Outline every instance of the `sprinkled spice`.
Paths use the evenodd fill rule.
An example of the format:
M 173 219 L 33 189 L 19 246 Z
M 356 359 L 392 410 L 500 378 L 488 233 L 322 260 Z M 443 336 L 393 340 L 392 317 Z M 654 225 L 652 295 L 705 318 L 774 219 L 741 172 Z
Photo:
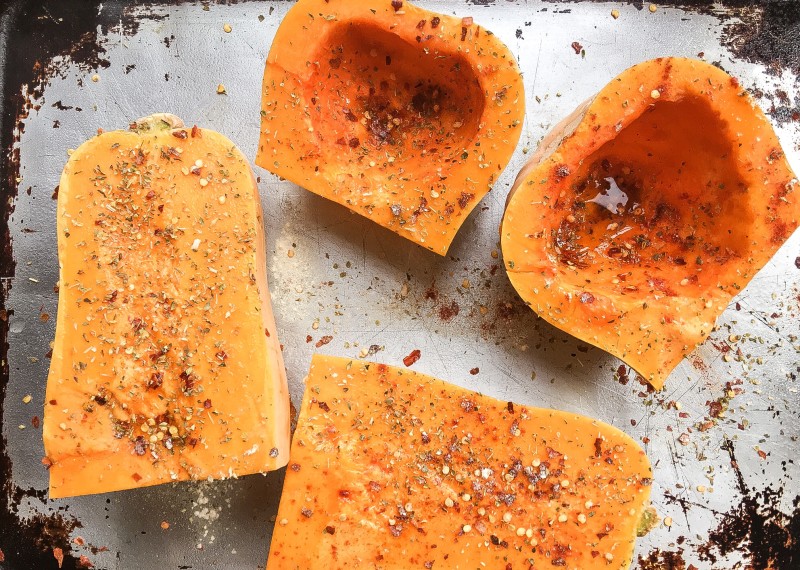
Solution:
M 283 502 L 278 516 L 287 519 L 286 529 L 303 523 L 311 534 L 326 534 L 324 545 L 310 559 L 315 565 L 336 557 L 337 565 L 355 567 L 367 557 L 427 561 L 431 568 L 465 567 L 544 568 L 561 559 L 568 567 L 587 567 L 592 554 L 575 544 L 596 543 L 598 552 L 632 553 L 631 540 L 613 528 L 621 512 L 634 518 L 642 511 L 652 478 L 644 453 L 631 439 L 590 419 L 502 402 L 451 386 L 403 368 L 315 355 L 291 452 L 293 460 L 309 469 L 289 469 L 283 493 L 302 502 Z M 276 567 L 294 567 L 308 550 L 278 526 L 272 541 Z M 343 459 L 342 450 L 347 450 L 347 489 L 330 484 L 330 474 Z M 332 516 L 337 518 L 335 535 L 327 530 Z M 374 542 L 381 545 L 380 550 L 363 549 Z M 303 514 L 302 507 L 315 515 Z
M 404 358 L 403 357 L 403 362 L 406 367 L 410 367 L 420 359 L 421 355 L 421 351 L 419 349 L 415 349 Z

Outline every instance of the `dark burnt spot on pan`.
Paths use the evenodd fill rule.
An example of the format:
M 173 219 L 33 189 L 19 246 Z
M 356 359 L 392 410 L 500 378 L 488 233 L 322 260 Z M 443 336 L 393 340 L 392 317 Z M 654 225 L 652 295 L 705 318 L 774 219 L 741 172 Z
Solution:
M 647 557 L 639 556 L 637 567 L 638 570 L 688 570 L 688 568 L 681 551 L 664 551 L 657 548 L 649 553 Z
M 0 140 L 3 156 L 0 162 L 0 181 L 3 197 L 0 201 L 0 278 L 0 314 L 8 315 L 13 312 L 7 306 L 9 288 L 15 269 L 8 221 L 13 211 L 13 198 L 17 197 L 20 172 L 19 137 L 23 132 L 28 113 L 35 107 L 45 104 L 64 110 L 72 108 L 66 101 L 45 102 L 42 96 L 46 85 L 51 78 L 63 76 L 71 65 L 86 73 L 110 67 L 101 38 L 113 30 L 122 35 L 136 34 L 140 20 L 160 18 L 140 9 L 133 18 L 127 2 L 106 2 L 100 12 L 97 2 L 64 2 L 60 0 L 16 0 L 0 5 L 0 32 L 5 39 L 0 47 L 0 60 L 3 64 L 2 89 L 2 109 L 0 113 Z M 8 568 L 58 568 L 53 548 L 61 549 L 64 555 L 62 569 L 78 568 L 82 563 L 79 557 L 71 555 L 70 534 L 82 524 L 69 514 L 65 507 L 22 515 L 20 505 L 25 502 L 46 502 L 46 491 L 17 487 L 12 477 L 12 465 L 5 437 L 0 436 L 0 547 Z M 3 412 L 9 375 L 8 363 L 8 319 L 1 319 L 0 327 L 0 416 Z
M 800 543 L 797 539 L 800 534 L 800 496 L 795 497 L 792 502 L 793 511 L 789 513 L 784 512 L 781 507 L 784 491 L 783 486 L 776 489 L 767 487 L 759 491 L 754 491 L 747 486 L 737 461 L 733 442 L 727 439 L 721 447 L 729 454 L 731 466 L 737 476 L 737 487 L 742 496 L 741 502 L 722 515 L 717 526 L 709 532 L 707 542 L 696 549 L 702 561 L 713 563 L 718 559 L 734 552 L 740 552 L 753 568 L 795 568 L 800 560 Z
M 791 512 L 787 512 L 782 506 L 788 502 L 784 500 L 784 487 L 778 484 L 776 489 L 769 487 L 756 491 L 747 486 L 737 460 L 733 441 L 726 439 L 721 447 L 729 455 L 731 467 L 736 477 L 736 487 L 742 498 L 726 512 L 711 511 L 708 506 L 665 492 L 666 502 L 679 505 L 686 516 L 693 509 L 706 509 L 714 514 L 717 525 L 708 532 L 706 540 L 698 543 L 684 537 L 678 538 L 678 545 L 691 546 L 694 553 L 703 562 L 702 566 L 715 569 L 724 567 L 727 556 L 735 553 L 741 556 L 747 568 L 795 568 L 800 560 L 800 543 L 797 539 L 800 534 L 800 495 L 791 500 Z M 681 561 L 680 552 L 665 553 L 655 550 L 645 559 L 639 558 L 640 569 L 662 568 L 688 569 L 692 566 L 669 566 L 669 561 Z M 656 565 L 662 561 L 667 563 L 661 566 Z
M 766 66 L 769 72 L 777 74 L 786 69 L 800 75 L 800 44 L 796 41 L 800 33 L 800 2 L 777 0 L 763 0 L 759 2 L 751 0 L 660 0 L 655 2 L 656 6 L 684 9 L 689 17 L 693 13 L 717 17 L 724 25 L 722 43 L 738 58 Z M 652 2 L 645 2 L 638 0 L 629 0 L 621 4 L 633 6 L 638 10 L 647 9 Z M 546 0 L 555 4 L 594 2 L 605 2 L 605 0 Z M 471 2 L 469 3 L 485 5 L 495 4 L 491 1 Z

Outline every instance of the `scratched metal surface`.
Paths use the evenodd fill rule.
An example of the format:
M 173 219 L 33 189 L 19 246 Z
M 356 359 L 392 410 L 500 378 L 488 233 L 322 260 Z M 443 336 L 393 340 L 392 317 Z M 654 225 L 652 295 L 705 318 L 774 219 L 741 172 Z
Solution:
M 521 142 L 507 171 L 462 228 L 448 256 L 443 259 L 258 168 L 268 244 L 271 291 L 293 399 L 300 402 L 302 382 L 313 351 L 357 357 L 373 345 L 382 349 L 369 358 L 396 365 L 415 348 L 423 355 L 413 368 L 507 401 L 579 412 L 613 424 L 643 443 L 654 466 L 653 501 L 662 517 L 672 517 L 672 527 L 661 525 L 638 543 L 637 553 L 645 558 L 656 549 L 682 549 L 684 560 L 701 568 L 733 568 L 744 560 L 741 551 L 722 556 L 713 564 L 697 548 L 742 499 L 742 488 L 724 445 L 729 440 L 747 489 L 783 488 L 782 510 L 789 512 L 800 485 L 792 459 L 800 453 L 797 388 L 800 276 L 794 260 L 800 253 L 800 234 L 795 234 L 723 315 L 712 338 L 675 369 L 662 393 L 650 394 L 634 379 L 624 385 L 614 377 L 620 362 L 544 323 L 520 303 L 493 252 L 498 251 L 498 228 L 506 195 L 515 173 L 549 128 L 626 67 L 642 60 L 665 55 L 698 56 L 718 62 L 747 86 L 773 89 L 780 82 L 792 99 L 800 94 L 796 77 L 788 70 L 776 78 L 759 65 L 738 60 L 721 44 L 722 20 L 712 15 L 660 7 L 654 14 L 627 4 L 504 2 L 482 6 L 452 0 L 419 3 L 442 12 L 471 15 L 509 44 L 525 75 L 527 116 Z M 190 123 L 225 132 L 252 159 L 258 137 L 260 80 L 269 45 L 288 2 L 245 2 L 232 5 L 131 6 L 128 16 L 139 22 L 135 33 L 121 27 L 101 37 L 110 67 L 87 72 L 65 62 L 62 74 L 51 78 L 20 136 L 21 178 L 11 223 L 16 271 L 8 301 L 10 374 L 3 427 L 13 465 L 13 483 L 20 488 L 41 490 L 47 487 L 40 430 L 30 427 L 31 416 L 42 416 L 48 347 L 55 331 L 57 267 L 53 192 L 69 150 L 101 129 L 123 128 L 134 118 L 157 111 L 174 112 Z M 73 546 L 73 555 L 86 554 L 97 568 L 257 568 L 265 562 L 282 480 L 281 472 L 216 483 L 182 484 L 61 501 L 43 501 L 28 493 L 18 508 L 23 516 L 57 511 L 82 523 L 71 535 L 84 538 L 88 547 Z M 707 402 L 726 396 L 725 383 L 743 380 L 725 415 L 704 432 L 696 427 L 710 416 Z M 796 123 L 789 122 L 778 129 L 793 168 L 800 171 Z M 453 319 L 443 320 L 439 310 L 455 300 L 460 310 Z M 315 347 L 322 335 L 334 337 L 326 346 Z M 439 299 L 425 297 L 434 282 Z M 576 41 L 583 45 L 584 57 L 570 47 Z M 216 94 L 219 82 L 226 86 L 227 95 Z

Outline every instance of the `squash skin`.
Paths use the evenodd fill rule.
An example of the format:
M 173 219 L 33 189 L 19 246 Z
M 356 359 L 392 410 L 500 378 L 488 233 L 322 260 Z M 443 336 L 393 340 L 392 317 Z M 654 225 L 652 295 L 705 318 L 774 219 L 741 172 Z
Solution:
M 50 479 L 51 499 L 147 486 L 173 481 L 219 479 L 281 468 L 288 461 L 289 437 L 288 388 L 267 285 L 261 209 L 255 179 L 246 159 L 228 138 L 207 129 L 184 128 L 157 115 L 137 123 L 137 132 L 113 131 L 93 137 L 73 152 L 62 173 L 57 209 L 58 250 L 60 263 L 59 306 L 46 397 L 43 434 Z M 194 174 L 197 159 L 204 163 Z
M 334 201 L 443 256 L 462 223 L 504 169 L 517 146 L 524 114 L 524 93 L 520 73 L 513 55 L 496 37 L 476 23 L 424 10 L 405 2 L 394 3 L 389 0 L 300 0 L 286 15 L 277 32 L 266 63 L 262 91 L 261 132 L 256 164 L 313 192 Z
M 520 295 L 537 314 L 555 326 L 622 359 L 659 390 L 675 366 L 712 332 L 716 319 L 798 226 L 800 215 L 797 180 L 785 158 L 771 124 L 734 77 L 704 62 L 681 58 L 664 58 L 641 63 L 623 72 L 551 131 L 519 175 L 510 193 L 501 227 L 501 244 L 508 276 Z M 643 187 L 628 197 L 643 206 L 639 214 L 626 206 L 624 215 L 606 215 L 597 204 L 594 213 L 588 211 L 589 194 L 578 190 L 599 163 L 610 170 L 600 175 L 625 180 L 615 170 L 621 164 L 639 164 L 628 172 Z M 589 235 L 590 227 L 602 233 L 623 225 L 631 227 L 643 246 L 629 249 L 639 259 L 627 261 L 611 259 L 612 247 L 624 242 Z M 587 259 L 566 259 L 565 243 L 570 254 L 587 255 L 577 247 L 589 247 Z M 654 151 L 650 162 L 645 151 Z
M 646 511 L 652 474 L 646 455 L 634 441 L 619 430 L 592 419 L 564 412 L 515 405 L 487 397 L 412 371 L 369 362 L 315 355 L 310 368 L 266 570 L 377 568 L 392 570 L 429 567 L 455 569 L 552 567 L 587 570 L 629 568 L 639 521 Z

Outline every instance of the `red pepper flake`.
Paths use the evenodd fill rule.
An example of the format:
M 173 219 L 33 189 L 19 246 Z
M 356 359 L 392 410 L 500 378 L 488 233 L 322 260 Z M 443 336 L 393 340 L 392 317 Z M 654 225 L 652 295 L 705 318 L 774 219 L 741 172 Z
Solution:
M 442 305 L 439 309 L 439 318 L 443 321 L 448 321 L 450 320 L 459 314 L 460 308 L 457 302 L 454 300 L 448 305 Z
M 583 48 L 583 47 L 579 42 L 575 41 L 571 43 L 572 50 L 573 49 L 574 50 L 576 54 L 580 55 Z
M 514 412 L 514 403 L 509 401 L 507 404 L 507 410 L 508 412 L 513 414 Z
M 314 338 L 310 335 L 307 335 L 306 338 L 306 343 L 310 343 L 313 339 Z
M 439 26 L 441 20 L 440 19 L 438 16 L 436 16 L 432 18 L 431 23 L 431 27 L 435 29 L 436 28 Z
M 5 557 L 4 553 L 1 548 L 0 551 L 0 562 L 5 562 Z
M 335 533 L 335 527 L 329 525 L 325 527 L 325 531 L 327 534 L 334 535 Z
M 458 202 L 459 206 L 463 209 L 467 207 L 467 206 L 474 197 L 474 194 L 470 193 L 462 192 L 459 198 L 458 197 Z
M 477 367 L 475 367 L 471 369 L 470 372 L 471 375 L 477 375 L 479 372 L 479 368 Z
M 317 403 L 320 409 L 321 409 L 325 412 L 329 412 L 330 410 L 330 408 L 326 402 L 322 401 L 321 401 Z
M 179 139 L 186 139 L 188 135 L 189 134 L 185 131 L 187 130 L 180 129 L 182 130 L 177 130 L 172 132 L 173 136 Z
M 598 458 L 602 456 L 602 438 L 599 437 L 595 439 L 594 445 L 595 453 L 595 457 Z
M 402 8 L 403 4 L 402 0 L 392 0 L 391 5 L 395 12 L 399 11 Z
M 53 548 L 53 555 L 58 564 L 58 568 L 62 568 L 63 564 L 64 556 L 63 551 L 60 547 L 57 547 Z
M 296 463 L 292 463 L 290 466 L 290 469 L 295 472 L 299 472 L 301 468 L 300 464 Z
M 473 23 L 473 17 L 463 17 L 462 20 L 462 26 L 470 27 Z
M 137 455 L 141 456 L 145 455 L 147 448 L 147 444 L 143 436 L 137 436 L 134 443 L 134 451 Z
M 426 20 L 424 19 L 419 21 L 416 27 L 421 30 L 424 29 L 424 28 L 426 24 Z
M 38 429 L 40 425 L 40 420 L 38 416 L 33 416 L 31 420 L 31 424 L 33 428 Z
M 133 473 L 132 476 L 135 482 L 139 482 L 142 478 L 142 476 L 137 473 Z
M 147 383 L 147 389 L 151 390 L 157 389 L 162 386 L 163 382 L 163 378 L 164 376 L 163 372 L 159 371 L 160 372 L 153 373 Z
M 193 125 L 191 132 L 191 137 L 194 138 L 202 138 L 202 134 L 201 130 L 197 125 Z
M 767 453 L 762 450 L 758 449 L 760 450 L 757 450 L 757 453 L 762 460 L 768 459 L 767 458 Z
M 206 399 L 203 403 L 203 407 L 206 409 L 210 409 L 212 407 L 212 403 L 210 399 Z
M 800 256 L 799 256 L 795 258 L 794 263 L 796 268 L 800 269 Z
M 222 361 L 223 361 L 227 360 L 228 356 L 226 352 L 222 350 L 221 350 L 216 353 L 216 358 Z
M 421 351 L 418 349 L 414 349 L 410 354 L 403 358 L 403 362 L 406 367 L 410 367 L 420 359 L 421 355 Z
M 81 555 L 78 560 L 76 564 L 77 568 L 93 568 L 94 566 L 93 564 L 86 555 Z
M 626 367 L 624 365 L 620 365 L 617 370 L 617 374 L 619 382 L 623 385 L 627 385 L 629 383 L 630 379 L 628 375 Z
M 305 508 L 301 509 L 301 513 L 304 517 L 309 518 L 313 515 L 313 511 L 310 509 L 303 507 Z
M 359 147 L 360 143 L 359 139 L 355 137 L 354 137 L 350 139 L 348 143 L 349 147 L 354 149 Z
M 181 381 L 183 391 L 187 392 L 191 391 L 194 386 L 194 376 L 189 374 L 185 371 L 180 374 L 179 377 Z
M 319 348 L 329 343 L 333 340 L 333 336 L 329 335 L 322 336 L 315 344 L 316 347 Z
M 431 440 L 431 439 L 428 433 L 422 430 L 421 435 L 421 441 L 425 444 L 429 444 Z
M 594 302 L 595 298 L 592 294 L 587 292 L 584 292 L 580 294 L 579 298 L 581 303 L 586 304 L 590 304 Z

